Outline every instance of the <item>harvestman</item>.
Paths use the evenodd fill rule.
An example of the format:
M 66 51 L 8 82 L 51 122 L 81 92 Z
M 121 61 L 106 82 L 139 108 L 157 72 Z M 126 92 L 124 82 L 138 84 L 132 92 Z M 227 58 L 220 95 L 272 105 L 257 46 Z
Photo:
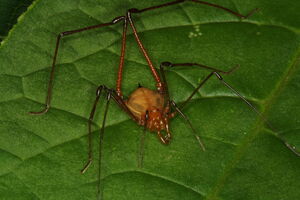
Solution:
M 214 74 L 218 80 L 233 92 L 240 98 L 254 111 L 266 121 L 258 110 L 238 92 L 224 80 L 220 74 L 228 74 L 234 71 L 238 66 L 228 71 L 224 71 L 211 67 L 196 63 L 180 63 L 174 64 L 170 62 L 161 62 L 159 75 L 140 39 L 131 15 L 134 13 L 140 13 L 173 5 L 182 3 L 188 1 L 193 3 L 202 4 L 224 10 L 242 19 L 246 19 L 258 10 L 256 8 L 246 15 L 242 15 L 227 8 L 207 2 L 198 0 L 178 0 L 167 3 L 141 9 L 133 8 L 128 10 L 125 15 L 114 18 L 111 22 L 96 25 L 74 30 L 62 32 L 57 36 L 49 82 L 45 106 L 43 110 L 39 112 L 30 112 L 30 114 L 37 115 L 44 114 L 50 109 L 56 59 L 61 38 L 65 36 L 85 31 L 113 25 L 123 21 L 123 29 L 121 51 L 118 74 L 116 84 L 116 89 L 111 89 L 104 85 L 98 86 L 96 93 L 96 98 L 89 116 L 88 129 L 89 134 L 88 141 L 88 161 L 80 173 L 85 173 L 89 167 L 93 160 L 92 147 L 92 133 L 91 126 L 94 116 L 102 91 L 107 92 L 107 102 L 105 107 L 104 116 L 100 133 L 100 167 L 101 165 L 101 150 L 103 141 L 103 137 L 106 118 L 110 100 L 113 99 L 119 106 L 126 113 L 138 124 L 144 127 L 140 145 L 140 152 L 137 166 L 142 167 L 143 157 L 143 146 L 146 129 L 157 132 L 157 136 L 163 144 L 169 144 L 171 138 L 171 134 L 169 128 L 169 120 L 178 114 L 182 116 L 191 128 L 195 137 L 203 151 L 205 150 L 204 145 L 200 139 L 188 118 L 183 114 L 182 110 L 186 104 L 190 101 L 195 94 Z M 126 39 L 128 24 L 129 24 L 139 48 L 146 60 L 154 78 L 156 83 L 156 91 L 145 88 L 140 85 L 125 101 L 121 89 L 126 43 Z M 175 67 L 178 66 L 185 66 L 189 67 L 194 66 L 209 70 L 210 74 L 203 79 L 198 86 L 186 100 L 179 106 L 172 100 L 170 99 L 164 69 L 167 67 Z M 295 154 L 300 155 L 292 146 L 285 142 L 286 146 L 290 148 Z M 166 134 L 162 134 L 163 130 Z M 100 178 L 101 169 L 99 175 Z

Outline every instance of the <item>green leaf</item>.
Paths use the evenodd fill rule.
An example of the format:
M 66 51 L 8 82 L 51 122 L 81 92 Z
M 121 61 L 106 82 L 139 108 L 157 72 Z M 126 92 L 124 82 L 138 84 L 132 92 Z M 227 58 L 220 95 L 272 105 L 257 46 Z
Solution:
M 112 102 L 109 110 L 105 132 L 101 183 L 103 187 L 105 200 L 117 199 L 158 200 L 172 199 L 243 200 L 257 199 L 268 200 L 280 199 L 287 200 L 299 198 L 300 159 L 284 145 L 283 139 L 300 151 L 300 108 L 299 104 L 300 54 L 300 1 L 287 2 L 276 0 L 235 0 L 227 1 L 215 0 L 213 2 L 244 14 L 256 8 L 261 10 L 245 21 L 218 9 L 189 2 L 141 14 L 133 14 L 140 37 L 157 68 L 162 61 L 179 62 L 196 62 L 226 70 L 238 64 L 240 68 L 232 74 L 222 77 L 260 110 L 276 131 L 271 130 L 259 116 L 214 77 L 201 90 L 183 111 L 189 118 L 208 149 L 202 152 L 190 130 L 179 116 L 171 120 L 170 124 L 173 137 L 170 146 L 161 145 L 154 133 L 147 132 L 143 169 L 137 168 L 138 147 L 143 128 L 135 123 Z M 93 143 L 95 159 L 90 169 L 82 176 L 80 171 L 87 159 L 87 123 L 97 87 L 102 84 L 114 89 L 119 59 L 122 28 L 122 23 L 109 27 L 76 34 L 62 38 L 57 63 L 51 109 L 45 115 L 37 116 L 28 115 L 28 111 L 38 111 L 43 108 L 56 37 L 60 32 L 108 22 L 117 16 L 124 15 L 129 8 L 143 8 L 166 2 L 157 0 L 150 1 L 127 0 L 123 1 L 95 0 L 37 0 L 20 19 L 7 38 L 1 44 L 0 55 L 0 200 L 47 199 L 96 199 L 98 181 L 98 143 L 105 98 L 101 102 L 94 121 Z M 155 89 L 155 83 L 130 29 L 128 37 L 123 83 L 123 92 L 127 97 L 140 83 L 146 87 Z M 209 72 L 191 67 L 178 67 L 166 71 L 171 97 L 179 104 L 187 98 Z

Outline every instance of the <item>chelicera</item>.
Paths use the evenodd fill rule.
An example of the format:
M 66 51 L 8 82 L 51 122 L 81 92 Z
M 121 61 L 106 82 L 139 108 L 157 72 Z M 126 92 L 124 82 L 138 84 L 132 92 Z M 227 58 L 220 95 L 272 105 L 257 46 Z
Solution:
M 53 58 L 46 100 L 44 109 L 39 112 L 31 112 L 31 114 L 37 115 L 46 113 L 49 109 L 51 104 L 51 99 L 56 61 L 60 42 L 62 37 L 85 31 L 91 30 L 114 25 L 123 22 L 123 29 L 120 59 L 118 72 L 117 74 L 116 89 L 112 89 L 104 85 L 97 87 L 96 96 L 90 115 L 88 125 L 88 138 L 89 144 L 88 161 L 81 171 L 83 173 L 87 170 L 93 160 L 92 145 L 92 133 L 91 126 L 97 106 L 102 92 L 106 92 L 107 103 L 106 103 L 100 136 L 100 164 L 101 162 L 101 152 L 105 123 L 109 105 L 111 98 L 115 101 L 123 111 L 127 113 L 137 124 L 144 127 L 144 133 L 141 140 L 138 164 L 141 168 L 143 157 L 143 140 L 146 129 L 157 133 L 159 140 L 164 144 L 169 144 L 171 138 L 171 132 L 169 126 L 170 119 L 178 115 L 184 118 L 187 123 L 190 127 L 202 150 L 205 150 L 204 145 L 187 117 L 183 114 L 182 110 L 186 104 L 190 101 L 195 94 L 211 77 L 215 76 L 222 83 L 244 101 L 253 110 L 260 115 L 257 109 L 222 78 L 221 74 L 228 74 L 234 71 L 235 67 L 228 71 L 224 71 L 197 63 L 181 63 L 161 62 L 159 69 L 160 74 L 152 63 L 149 55 L 140 39 L 134 22 L 132 18 L 132 14 L 137 14 L 174 5 L 183 3 L 186 1 L 197 4 L 202 4 L 226 11 L 236 16 L 242 20 L 252 15 L 257 9 L 252 10 L 249 14 L 243 15 L 224 7 L 204 1 L 196 0 L 178 0 L 142 9 L 133 8 L 128 10 L 125 15 L 120 16 L 107 23 L 100 24 L 79 29 L 62 32 L 57 36 L 56 45 Z M 122 92 L 122 75 L 124 64 L 126 45 L 126 38 L 128 26 L 131 28 L 135 39 L 141 52 L 145 58 L 155 81 L 156 90 L 152 90 L 139 85 L 137 89 L 133 91 L 127 99 L 124 98 Z M 209 75 L 203 79 L 192 93 L 181 105 L 177 106 L 175 102 L 169 98 L 168 86 L 164 72 L 166 68 L 177 67 L 175 66 L 197 67 L 205 69 L 210 71 Z M 286 143 L 288 147 L 290 146 Z

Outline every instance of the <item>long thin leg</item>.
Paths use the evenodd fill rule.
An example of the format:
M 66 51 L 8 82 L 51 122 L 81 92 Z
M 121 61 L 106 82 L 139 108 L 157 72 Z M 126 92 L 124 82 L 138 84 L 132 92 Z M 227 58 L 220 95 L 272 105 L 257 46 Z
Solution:
M 173 64 L 169 62 L 162 62 L 160 66 L 160 70 L 163 81 L 164 88 L 166 93 L 165 97 L 171 105 L 175 110 L 177 112 L 170 113 L 169 116 L 170 118 L 174 117 L 176 113 L 180 114 L 185 120 L 192 130 L 194 135 L 203 151 L 205 151 L 205 147 L 199 136 L 197 135 L 196 131 L 192 125 L 192 124 L 188 118 L 181 110 L 191 99 L 201 87 L 205 84 L 207 80 L 211 78 L 215 71 L 226 74 L 228 74 L 234 71 L 238 66 L 235 67 L 228 71 L 222 71 L 222 70 L 211 67 L 196 63 L 183 63 Z M 180 107 L 177 106 L 174 101 L 170 101 L 168 90 L 168 87 L 164 71 L 164 67 L 172 67 L 174 66 L 196 66 L 212 71 L 204 80 L 202 80 L 198 86 L 187 99 Z
M 131 112 L 125 104 L 123 100 L 117 95 L 115 91 L 110 89 L 103 85 L 102 85 L 100 86 L 99 86 L 96 92 L 96 97 L 94 102 L 93 107 L 91 111 L 88 123 L 88 160 L 81 171 L 82 174 L 85 173 L 91 164 L 93 160 L 92 145 L 92 132 L 91 127 L 94 116 L 97 106 L 98 103 L 103 90 L 105 90 L 109 95 L 109 99 L 111 99 L 111 98 L 118 104 L 120 108 L 130 116 L 134 121 L 138 121 L 138 120 Z
M 127 17 L 129 21 L 129 23 L 133 31 L 134 36 L 137 42 L 140 49 L 146 60 L 154 78 L 156 82 L 156 86 L 158 91 L 162 91 L 162 84 L 159 75 L 156 70 L 148 54 L 141 41 L 139 37 L 133 21 L 131 17 L 131 13 L 130 9 L 127 13 Z
M 220 80 L 222 84 L 226 86 L 228 88 L 240 98 L 255 112 L 261 117 L 262 117 L 269 126 L 272 127 L 269 123 L 269 122 L 265 120 L 261 113 L 246 99 L 235 89 L 231 86 L 225 81 L 224 81 L 222 76 L 217 72 L 213 72 L 216 77 Z
M 259 117 L 267 124 L 269 128 L 275 132 L 277 132 L 265 117 L 265 116 L 261 113 L 247 100 L 235 89 L 226 82 L 223 79 L 221 75 L 216 72 L 213 73 L 217 76 L 217 77 L 222 83 L 239 97 L 255 112 L 256 112 Z M 277 135 L 277 137 L 278 137 L 282 140 L 286 147 L 288 147 L 295 155 L 300 156 L 300 152 L 296 150 L 296 148 L 290 144 L 283 138 L 281 136 Z
M 122 73 L 124 61 L 126 41 L 127 22 L 126 17 L 128 19 L 132 28 L 136 39 L 140 48 L 146 59 L 154 77 L 156 81 L 157 90 L 162 91 L 162 86 L 160 78 L 153 65 L 146 51 L 139 38 L 135 27 L 131 17 L 131 13 L 141 13 L 147 11 L 169 6 L 185 2 L 186 1 L 190 1 L 196 3 L 203 4 L 225 10 L 238 17 L 243 19 L 248 17 L 252 15 L 258 9 L 255 9 L 246 15 L 242 15 L 227 8 L 218 5 L 203 1 L 197 0 L 178 0 L 167 3 L 163 4 L 142 9 L 138 9 L 134 8 L 130 9 L 127 13 L 127 17 L 123 16 L 117 17 L 110 22 L 74 30 L 62 32 L 57 36 L 56 45 L 53 58 L 51 71 L 49 80 L 48 85 L 47 95 L 45 103 L 45 107 L 42 111 L 36 112 L 28 112 L 33 115 L 37 115 L 46 113 L 49 109 L 51 104 L 51 99 L 53 84 L 55 68 L 56 59 L 57 57 L 60 40 L 64 36 L 73 34 L 102 27 L 109 26 L 117 23 L 122 20 L 125 20 L 123 31 L 123 35 L 121 53 L 117 83 L 117 88 L 116 88 L 118 96 L 122 96 L 121 91 L 121 85 Z
M 224 80 L 220 73 L 226 74 L 230 74 L 240 66 L 237 66 L 228 71 L 224 71 L 211 67 L 195 63 L 181 63 L 173 64 L 169 62 L 164 62 L 160 65 L 163 67 L 184 66 L 196 66 L 213 71 L 203 80 L 202 80 L 198 86 L 187 99 L 180 107 L 178 107 L 180 110 L 187 104 L 201 87 L 214 75 L 221 81 L 221 83 L 231 90 L 234 93 L 248 105 L 268 126 L 269 128 L 275 132 L 277 132 L 265 117 L 259 112 L 255 106 L 254 106 L 246 99 L 235 89 L 225 81 Z M 283 142 L 292 152 L 298 156 L 300 156 L 300 152 L 296 150 L 294 146 L 290 145 L 285 139 L 279 136 L 278 136 Z M 175 113 L 171 113 L 170 117 L 172 117 L 176 114 Z
M 102 199 L 102 195 L 101 174 L 102 153 L 104 134 L 105 124 L 107 116 L 110 100 L 111 98 L 119 105 L 121 109 L 127 113 L 133 120 L 138 121 L 138 119 L 133 115 L 124 102 L 121 97 L 117 95 L 117 94 L 114 90 L 110 89 L 103 85 L 102 85 L 98 87 L 96 94 L 96 98 L 94 102 L 93 107 L 91 111 L 89 120 L 88 125 L 88 160 L 81 171 L 82 174 L 85 173 L 91 164 L 93 160 L 92 145 L 92 134 L 91 125 L 94 118 L 94 115 L 102 92 L 104 89 L 107 93 L 107 102 L 105 107 L 104 116 L 102 123 L 102 126 L 100 132 L 99 157 L 99 167 L 98 180 L 99 178 L 98 187 L 98 199 L 100 200 Z
M 249 17 L 254 14 L 254 13 L 258 11 L 258 8 L 256 8 L 250 11 L 248 14 L 244 15 L 241 14 L 229 9 L 216 4 L 211 3 L 199 0 L 188 0 L 191 1 L 195 3 L 203 4 L 209 6 L 221 9 L 230 13 L 242 19 L 245 19 Z
M 236 70 L 239 66 L 239 65 L 236 66 L 232 68 L 228 71 L 224 71 L 216 68 L 196 63 L 178 63 L 174 64 L 169 62 L 162 62 L 160 66 L 163 77 L 165 83 L 164 83 L 167 89 L 167 84 L 164 73 L 164 67 L 168 67 L 183 66 L 195 66 L 212 71 L 204 80 L 202 80 L 198 86 L 192 93 L 179 107 L 182 111 L 183 108 L 192 98 L 207 81 L 208 80 L 209 80 L 214 73 L 215 72 L 217 72 L 225 74 L 229 74 Z
M 221 9 L 230 13 L 242 19 L 244 19 L 252 15 L 257 9 L 252 10 L 250 13 L 246 15 L 242 15 L 227 8 L 218 5 L 203 1 L 197 0 L 177 0 L 171 2 L 150 7 L 142 9 L 133 8 L 128 10 L 127 15 L 130 25 L 133 31 L 134 36 L 137 42 L 140 49 L 146 60 L 154 78 L 156 82 L 156 86 L 158 91 L 163 92 L 164 87 L 163 89 L 162 83 L 158 74 L 148 54 L 139 37 L 135 26 L 131 16 L 131 13 L 139 13 L 169 6 L 182 3 L 186 1 L 190 1 L 196 3 L 202 4 L 213 7 Z
M 210 3 L 205 1 L 197 0 L 178 0 L 170 2 L 167 3 L 154 6 L 145 8 L 143 9 L 137 9 L 135 8 L 131 9 L 131 12 L 134 13 L 141 13 L 143 12 L 152 10 L 169 6 L 182 3 L 184 2 L 191 1 L 191 2 L 205 5 L 213 7 L 220 9 L 221 9 L 234 15 L 242 19 L 245 19 L 249 17 L 258 10 L 257 8 L 250 11 L 247 15 L 243 15 L 230 9 L 224 7 L 216 4 Z
M 145 116 L 145 122 L 142 135 L 140 140 L 140 144 L 138 156 L 138 168 L 142 168 L 143 166 L 144 151 L 145 145 L 145 139 L 147 127 L 147 123 L 149 119 L 149 113 L 147 109 Z
M 107 97 L 107 102 L 105 107 L 104 116 L 101 129 L 100 131 L 100 135 L 99 150 L 99 167 L 98 180 L 99 178 L 98 187 L 98 199 L 101 200 L 102 198 L 102 190 L 101 185 L 101 171 L 102 164 L 101 166 L 102 160 L 102 154 L 103 146 L 104 132 L 105 124 L 107 116 L 108 109 L 109 107 L 109 103 L 111 98 L 111 94 L 112 93 L 108 92 Z
M 96 94 L 96 98 L 94 102 L 92 110 L 91 110 L 89 119 L 88 124 L 88 160 L 87 162 L 81 171 L 82 174 L 86 172 L 86 171 L 89 167 L 91 164 L 93 159 L 92 144 L 92 132 L 91 128 L 92 122 L 94 118 L 94 116 L 101 94 L 103 90 L 104 86 L 100 86 L 97 90 Z
M 205 151 L 205 147 L 203 143 L 193 127 L 192 124 L 188 118 L 181 110 L 176 104 L 174 101 L 170 101 L 169 93 L 168 90 L 168 86 L 165 75 L 164 71 L 164 67 L 169 66 L 167 67 L 171 67 L 172 65 L 172 63 L 168 62 L 164 62 L 160 64 L 160 71 L 163 82 L 164 91 L 165 93 L 164 95 L 167 106 L 171 106 L 170 105 L 177 111 L 175 113 L 170 113 L 168 118 L 172 118 L 176 115 L 174 114 L 176 113 L 180 114 L 185 120 L 192 130 L 194 135 L 203 151 Z M 167 133 L 170 134 L 170 133 L 167 127 Z M 211 69 L 210 66 L 209 68 Z M 205 67 L 207 67 L 206 65 Z M 169 137 L 170 139 L 170 136 Z
M 119 16 L 121 17 L 117 17 L 110 22 L 96 25 L 74 30 L 62 32 L 59 34 L 58 35 L 56 41 L 56 46 L 54 50 L 54 54 L 53 58 L 51 71 L 49 80 L 48 85 L 47 95 L 45 103 L 45 107 L 42 111 L 36 112 L 29 112 L 29 114 L 36 115 L 44 114 L 45 113 L 49 110 L 51 103 L 52 88 L 53 88 L 54 75 L 56 63 L 57 56 L 60 42 L 62 37 L 89 30 L 95 29 L 112 25 L 117 23 L 125 19 L 125 16 Z
M 176 105 L 174 101 L 171 101 L 171 105 L 175 108 L 176 112 L 180 114 L 185 120 L 192 130 L 194 135 L 203 151 L 205 151 L 205 147 L 199 136 L 197 135 L 196 131 L 192 125 L 192 124 L 186 115 L 184 115 L 184 114 L 177 105 Z
M 124 63 L 125 54 L 126 46 L 126 39 L 128 23 L 128 21 L 125 17 L 124 21 L 122 37 L 122 43 L 120 59 L 119 65 L 118 76 L 116 84 L 116 91 L 117 95 L 121 97 L 123 96 L 122 93 L 121 89 L 122 79 L 122 75 Z

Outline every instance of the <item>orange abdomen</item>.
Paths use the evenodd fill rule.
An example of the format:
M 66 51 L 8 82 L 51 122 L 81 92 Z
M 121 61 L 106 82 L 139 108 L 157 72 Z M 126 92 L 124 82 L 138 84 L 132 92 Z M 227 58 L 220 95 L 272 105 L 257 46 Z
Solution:
M 142 87 L 140 87 L 135 90 L 129 97 L 127 101 L 125 102 L 129 109 L 139 120 L 145 120 L 145 116 L 147 109 L 150 113 L 150 111 L 158 110 L 156 111 L 159 112 L 163 111 L 164 104 L 164 100 L 163 95 L 159 93 L 156 91 L 152 90 Z

